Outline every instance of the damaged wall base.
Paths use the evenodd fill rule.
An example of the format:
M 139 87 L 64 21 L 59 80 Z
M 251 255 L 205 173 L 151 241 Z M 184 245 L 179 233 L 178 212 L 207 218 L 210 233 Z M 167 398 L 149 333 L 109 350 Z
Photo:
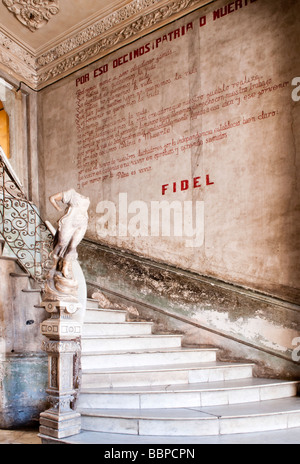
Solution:
M 293 342 L 297 337 L 300 318 L 300 308 L 295 305 L 246 289 L 154 262 L 85 240 L 80 246 L 79 254 L 89 287 L 89 297 L 94 292 L 101 291 L 112 303 L 128 308 L 132 318 L 138 317 L 144 320 L 155 321 L 158 332 L 180 332 L 184 334 L 184 343 L 190 345 L 212 345 L 219 348 L 222 360 L 251 360 L 257 364 L 256 375 L 292 379 L 297 379 L 300 375 L 299 363 L 293 361 Z

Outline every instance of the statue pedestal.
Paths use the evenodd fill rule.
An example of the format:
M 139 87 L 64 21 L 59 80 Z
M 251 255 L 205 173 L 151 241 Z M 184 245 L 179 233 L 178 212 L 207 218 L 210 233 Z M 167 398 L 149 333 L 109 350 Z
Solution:
M 52 317 L 41 324 L 41 333 L 49 339 L 43 342 L 43 350 L 48 353 L 48 389 L 46 390 L 51 408 L 40 415 L 40 434 L 56 438 L 65 438 L 80 433 L 81 427 L 81 418 L 80 414 L 73 410 L 72 406 L 77 395 L 79 387 L 80 369 L 81 337 L 82 328 L 80 323 L 73 320 L 72 317 L 80 307 L 81 304 L 67 301 L 45 301 L 41 304 Z
M 40 433 L 41 435 L 59 439 L 67 438 L 68 437 L 79 434 L 81 430 L 81 417 L 79 413 L 74 413 L 74 411 L 71 413 L 58 414 L 52 413 L 50 409 L 49 411 L 41 414 L 40 419 Z

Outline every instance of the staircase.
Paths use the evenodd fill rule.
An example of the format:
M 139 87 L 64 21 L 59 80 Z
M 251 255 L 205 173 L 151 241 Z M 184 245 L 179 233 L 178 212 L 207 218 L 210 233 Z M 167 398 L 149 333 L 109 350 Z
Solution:
M 144 322 L 126 322 L 126 311 L 99 309 L 97 301 L 88 299 L 82 341 L 82 386 L 77 408 L 82 415 L 82 427 L 83 431 L 111 434 L 112 439 L 120 434 L 135 436 L 196 437 L 215 436 L 289 429 L 300 427 L 300 397 L 297 397 L 298 382 L 253 378 L 253 364 L 232 364 L 217 362 L 217 349 L 206 348 L 182 347 L 181 335 L 152 335 L 152 324 Z

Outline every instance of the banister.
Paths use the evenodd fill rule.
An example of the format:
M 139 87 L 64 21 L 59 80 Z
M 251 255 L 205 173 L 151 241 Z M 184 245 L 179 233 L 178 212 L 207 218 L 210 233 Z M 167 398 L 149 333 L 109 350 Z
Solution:
M 242 295 L 257 301 L 271 304 L 279 309 L 282 309 L 300 313 L 300 305 L 290 301 L 281 299 L 278 297 L 264 292 L 228 282 L 207 275 L 203 275 L 178 267 L 138 255 L 131 251 L 123 250 L 114 246 L 109 246 L 85 237 L 82 243 L 89 247 L 94 247 L 99 250 L 113 254 L 120 257 L 132 260 L 140 264 L 144 264 L 157 269 L 160 271 L 166 271 L 176 276 L 187 277 L 187 278 L 196 282 L 202 282 L 213 287 L 224 289 L 234 293 L 238 295 Z
M 205 325 L 182 316 L 180 316 L 148 303 L 144 301 L 140 301 L 136 298 L 132 298 L 120 293 L 111 290 L 104 287 L 98 283 L 88 280 L 85 282 L 90 286 L 98 289 L 104 293 L 127 301 L 134 304 L 147 308 L 165 315 L 172 318 L 193 326 L 205 331 L 212 333 L 226 339 L 236 342 L 240 344 L 259 351 L 264 353 L 290 362 L 299 366 L 299 362 L 293 360 L 292 356 L 286 356 L 277 352 L 252 343 L 246 341 L 233 336 L 222 331 Z
M 25 196 L 24 192 L 24 188 L 22 184 L 11 165 L 4 151 L 0 144 L 0 156 L 1 160 L 4 164 L 6 168 L 8 174 L 18 187 L 21 192 L 22 190 L 23 195 Z
M 35 205 L 30 201 L 26 197 L 23 186 L 13 169 L 2 148 L 0 146 L 0 233 L 9 249 L 17 259 L 20 266 L 36 281 L 43 285 L 45 270 L 52 250 L 53 238 L 53 234 L 45 222 L 41 218 Z

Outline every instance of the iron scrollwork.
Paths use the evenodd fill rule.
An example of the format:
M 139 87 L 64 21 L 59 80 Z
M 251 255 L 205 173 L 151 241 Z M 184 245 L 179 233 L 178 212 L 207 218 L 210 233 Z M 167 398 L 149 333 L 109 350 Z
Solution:
M 41 218 L 35 205 L 27 199 L 20 184 L 10 170 L 3 151 L 0 148 L 0 232 L 6 244 L 16 257 L 24 270 L 35 280 L 42 284 L 44 283 L 46 270 L 50 259 L 49 256 L 53 247 L 53 236 L 47 226 Z

